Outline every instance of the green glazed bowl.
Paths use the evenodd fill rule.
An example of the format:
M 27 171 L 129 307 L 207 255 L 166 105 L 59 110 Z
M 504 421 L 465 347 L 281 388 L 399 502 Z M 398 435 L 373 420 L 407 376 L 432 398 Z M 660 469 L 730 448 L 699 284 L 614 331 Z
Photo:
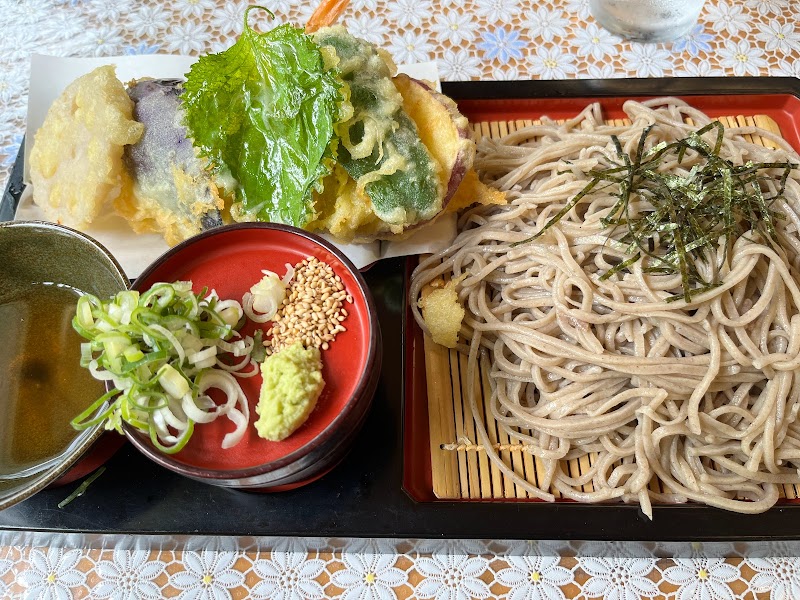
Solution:
M 118 263 L 105 247 L 85 234 L 57 224 L 32 221 L 0 222 L 0 308 L 25 287 L 45 283 L 68 286 L 101 297 L 109 297 L 129 287 L 129 281 Z M 76 433 L 75 437 L 50 459 L 34 467 L 18 472 L 0 472 L 0 511 L 23 500 L 63 477 L 103 434 L 102 423 L 90 428 Z M 7 331 L 0 331 L 0 343 L 6 348 L 17 347 L 21 353 L 21 342 Z M 9 421 L 12 416 L 0 414 L 0 419 Z M 87 397 L 87 405 L 96 399 Z

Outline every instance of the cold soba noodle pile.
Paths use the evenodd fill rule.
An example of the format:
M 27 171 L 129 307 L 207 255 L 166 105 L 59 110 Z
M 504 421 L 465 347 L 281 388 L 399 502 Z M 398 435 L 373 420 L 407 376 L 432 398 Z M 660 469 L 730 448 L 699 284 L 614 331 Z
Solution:
M 798 273 L 800 250 L 800 157 L 778 136 L 750 127 L 722 129 L 702 113 L 675 99 L 624 104 L 632 126 L 603 126 L 599 106 L 591 106 L 563 126 L 549 121 L 479 145 L 477 165 L 483 177 L 508 193 L 508 206 L 476 208 L 462 215 L 458 236 L 450 248 L 424 261 L 414 273 L 411 294 L 417 321 L 425 327 L 417 302 L 424 287 L 435 279 L 456 280 L 459 300 L 466 310 L 457 348 L 469 355 L 467 380 L 473 382 L 480 362 L 490 373 L 492 415 L 512 439 L 542 460 L 538 487 L 516 475 L 493 451 L 472 389 L 469 397 L 479 440 L 495 465 L 535 497 L 552 501 L 551 488 L 577 501 L 637 500 L 648 515 L 652 502 L 695 501 L 747 514 L 765 511 L 777 501 L 779 484 L 800 483 L 800 424 L 796 423 L 800 400 L 800 329 Z M 592 465 L 579 476 L 570 476 L 563 461 L 588 456 Z M 744 134 L 758 134 L 781 148 L 775 151 L 743 140 Z M 657 492 L 647 489 L 654 475 L 661 481 Z M 636 187 L 649 178 L 651 187 L 636 193 Z

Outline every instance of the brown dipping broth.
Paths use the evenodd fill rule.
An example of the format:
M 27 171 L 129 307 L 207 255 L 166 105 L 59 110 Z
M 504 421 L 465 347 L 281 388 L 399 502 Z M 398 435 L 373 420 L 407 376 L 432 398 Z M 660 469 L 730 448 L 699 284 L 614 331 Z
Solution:
M 130 286 L 125 274 L 107 250 L 88 236 L 59 225 L 30 221 L 0 223 L 0 510 L 24 499 L 63 475 L 103 432 L 100 425 L 80 432 L 71 429 L 70 421 L 104 393 L 104 384 L 93 379 L 88 371 L 80 366 L 80 344 L 84 341 L 71 327 L 79 295 L 83 292 L 106 298 Z
M 0 422 L 0 477 L 33 467 L 61 454 L 79 433 L 70 426 L 70 420 L 83 410 L 89 401 L 105 393 L 103 384 L 93 378 L 87 369 L 80 368 L 80 337 L 71 326 L 77 300 L 81 292 L 67 286 L 50 283 L 39 283 L 19 290 L 15 293 L 0 299 L 0 329 L 6 338 L 17 342 L 0 344 L 0 413 L 4 417 Z

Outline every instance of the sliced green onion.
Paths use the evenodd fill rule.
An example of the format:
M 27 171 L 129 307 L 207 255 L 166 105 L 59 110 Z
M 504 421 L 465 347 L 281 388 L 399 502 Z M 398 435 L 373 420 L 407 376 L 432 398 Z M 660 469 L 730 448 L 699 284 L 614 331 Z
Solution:
M 99 408 L 104 405 L 107 401 L 121 393 L 120 389 L 112 389 L 93 402 L 90 406 L 73 419 L 71 422 L 72 427 L 76 429 L 81 430 L 88 428 L 106 419 L 108 414 L 113 411 L 114 405 L 109 406 L 101 413 L 93 418 L 89 419 L 96 411 Z
M 188 426 L 181 434 L 173 445 L 169 446 L 161 444 L 159 437 L 154 424 L 150 421 L 150 438 L 153 445 L 165 454 L 173 454 L 179 452 L 186 444 L 190 438 L 193 432 L 194 424 L 192 421 L 188 421 Z
M 218 354 L 231 352 L 236 356 L 245 356 L 254 346 L 251 338 L 239 339 L 229 342 L 236 332 L 235 326 L 243 313 L 241 306 L 234 300 L 219 301 L 216 293 L 204 289 L 198 294 L 192 293 L 192 282 L 156 283 L 147 292 L 123 291 L 106 301 L 87 294 L 78 300 L 72 327 L 87 341 L 81 345 L 81 363 L 95 378 L 112 383 L 116 387 L 95 401 L 71 422 L 74 428 L 84 429 L 103 422 L 106 429 L 121 431 L 124 422 L 150 436 L 153 444 L 163 452 L 175 453 L 185 446 L 193 432 L 195 421 L 207 422 L 224 414 L 233 420 L 238 432 L 241 428 L 241 416 L 229 414 L 242 392 L 235 379 L 216 366 Z M 208 384 L 197 385 L 206 372 L 219 372 L 231 379 L 212 387 L 220 387 L 229 399 L 219 407 L 205 394 Z M 187 411 L 196 418 L 186 416 Z
M 57 504 L 58 508 L 62 509 L 77 498 L 83 495 L 91 484 L 101 475 L 105 472 L 106 468 L 105 466 L 101 466 L 81 483 L 76 489 L 63 500 Z
M 76 309 L 76 318 L 79 325 L 83 328 L 91 328 L 94 324 L 94 319 L 92 313 L 92 303 L 89 298 L 89 295 L 84 295 L 79 298 Z
M 141 350 L 138 344 L 129 345 L 124 351 L 123 355 L 128 363 L 135 363 L 143 359 L 145 355 Z
M 190 384 L 175 368 L 168 364 L 162 366 L 157 375 L 159 383 L 166 393 L 174 398 L 179 399 L 190 391 Z

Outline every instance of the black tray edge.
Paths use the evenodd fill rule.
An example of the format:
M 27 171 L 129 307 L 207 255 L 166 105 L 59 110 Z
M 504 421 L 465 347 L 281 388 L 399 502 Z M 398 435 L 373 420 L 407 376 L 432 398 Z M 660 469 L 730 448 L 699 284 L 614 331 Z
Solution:
M 723 95 L 788 94 L 800 97 L 800 79 L 793 77 L 688 77 L 684 78 L 643 78 L 536 80 L 512 81 L 486 81 L 442 82 L 442 92 L 456 100 L 488 100 L 518 98 L 560 98 L 651 96 Z

